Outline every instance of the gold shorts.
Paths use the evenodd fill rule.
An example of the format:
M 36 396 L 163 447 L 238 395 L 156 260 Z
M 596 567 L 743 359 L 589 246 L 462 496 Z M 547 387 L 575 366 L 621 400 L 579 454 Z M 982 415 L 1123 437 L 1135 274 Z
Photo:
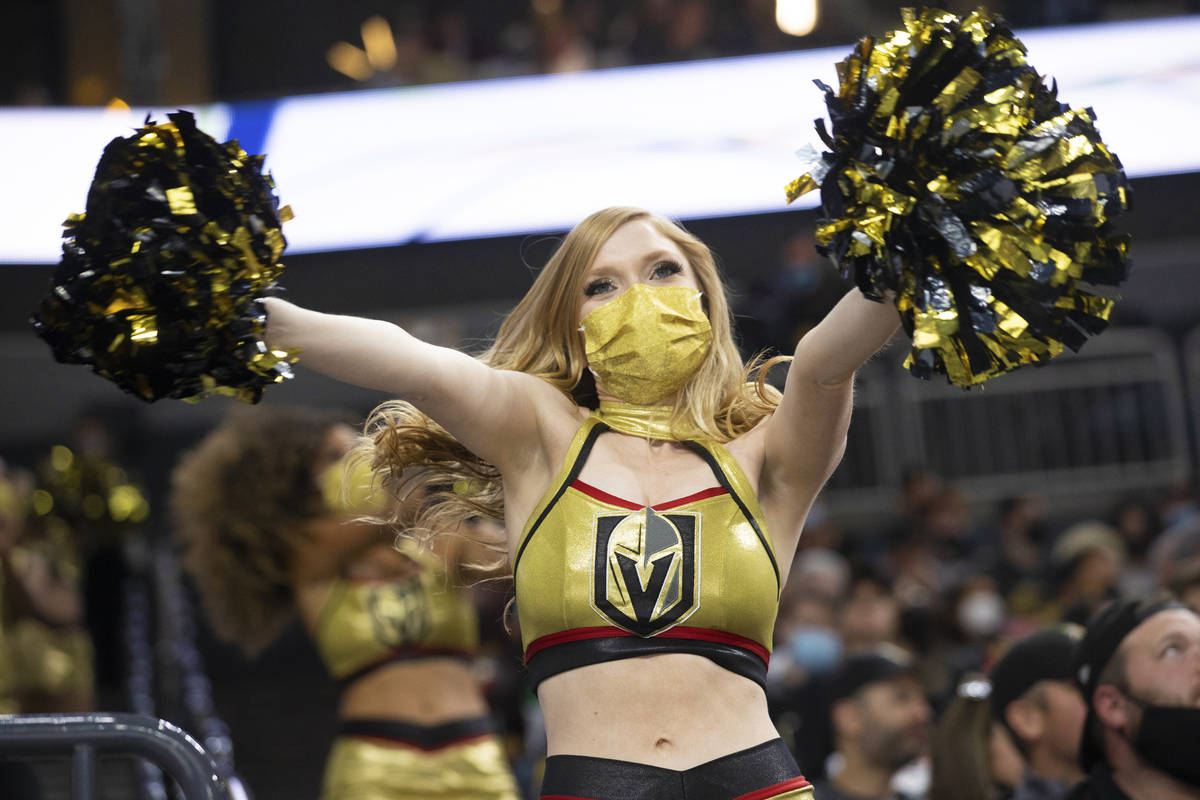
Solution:
M 93 652 L 89 635 L 80 627 L 54 627 L 32 619 L 21 619 L 10 627 L 3 646 L 9 651 L 7 663 L 12 672 L 11 685 L 17 695 L 61 696 L 68 695 L 90 698 L 94 690 Z
M 349 735 L 344 730 L 335 740 L 327 760 L 320 800 L 521 800 L 499 740 L 489 733 L 428 748 L 412 742 L 413 737 Z M 402 726 L 410 731 L 416 726 Z

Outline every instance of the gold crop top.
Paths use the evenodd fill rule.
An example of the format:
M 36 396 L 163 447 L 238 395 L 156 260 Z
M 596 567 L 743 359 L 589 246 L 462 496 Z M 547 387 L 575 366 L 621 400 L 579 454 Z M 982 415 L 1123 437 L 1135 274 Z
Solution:
M 586 421 L 573 440 L 564 466 L 532 513 L 519 543 L 514 565 L 517 608 L 530 680 L 534 686 L 554 674 L 590 664 L 658 653 L 689 653 L 705 656 L 727 669 L 764 684 L 780 593 L 779 571 L 757 498 L 737 462 L 720 444 L 709 441 L 683 442 L 712 468 L 718 486 L 649 508 L 611 495 L 577 479 L 598 436 L 610 428 L 594 417 Z
M 393 661 L 426 657 L 447 657 L 470 658 L 478 646 L 479 637 L 477 617 L 469 596 L 454 586 L 441 558 L 413 543 L 405 543 L 399 550 L 422 566 L 417 574 L 406 579 L 383 581 L 353 581 L 342 578 L 336 579 L 324 604 L 313 632 L 313 639 L 322 660 L 333 677 L 343 686 L 377 668 Z

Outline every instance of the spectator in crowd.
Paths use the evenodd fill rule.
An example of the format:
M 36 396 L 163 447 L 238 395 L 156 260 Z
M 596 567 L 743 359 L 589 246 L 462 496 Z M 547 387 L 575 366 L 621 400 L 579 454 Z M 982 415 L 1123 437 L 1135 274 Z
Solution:
M 1025 770 L 1025 762 L 1012 739 L 993 719 L 990 707 L 991 684 L 976 674 L 968 677 L 959 685 L 954 699 L 939 717 L 933 736 L 931 748 L 931 781 L 926 800 L 973 800 L 1006 797 L 1018 786 Z
M 1074 659 L 1081 632 L 1073 625 L 1039 631 L 1013 644 L 991 670 L 990 708 L 993 719 L 1021 753 L 1026 767 L 1011 800 L 1058 800 L 1084 777 L 1078 765 L 1080 743 L 1086 710 L 1081 694 L 1072 680 Z
M 789 684 L 803 683 L 809 676 L 830 674 L 837 666 L 841 655 L 841 640 L 837 627 L 837 609 L 844 596 L 849 576 L 845 560 L 835 552 L 823 549 L 801 550 L 794 562 L 788 588 L 784 590 L 775 632 L 776 645 L 775 652 L 782 658 L 773 658 L 769 675 Z
M 768 699 L 776 726 L 800 763 L 806 764 L 806 774 L 811 781 L 823 776 L 823 764 L 832 747 L 828 726 L 829 706 L 828 685 L 841 660 L 842 643 L 838 625 L 838 609 L 845 597 L 850 568 L 838 553 L 823 548 L 802 549 L 794 561 L 788 583 L 784 590 L 775 632 L 775 645 L 768 674 Z
M 975 647 L 983 646 L 1000 634 L 1006 619 L 1004 602 L 992 577 L 984 573 L 974 573 L 965 577 L 955 588 L 954 623 L 964 642 Z
M 1164 536 L 1160 565 L 1158 571 L 1166 588 L 1194 611 L 1200 613 L 1200 522 L 1191 522 L 1185 525 L 1179 525 L 1169 536 Z
M 1126 559 L 1125 548 L 1116 530 L 1106 523 L 1093 520 L 1086 520 L 1072 525 L 1059 536 L 1051 551 L 1051 560 L 1056 577 L 1056 599 L 1045 609 L 1049 622 L 1064 620 L 1083 623 L 1102 605 L 1114 596 L 1121 571 Z
M 768 347 L 783 352 L 791 352 L 802 337 L 827 314 L 845 292 L 846 285 L 829 263 L 816 252 L 814 234 L 806 230 L 795 234 L 783 242 L 778 257 L 777 267 L 762 280 L 754 282 L 747 293 L 745 308 L 739 308 L 739 316 L 745 315 L 747 324 L 741 323 L 742 344 L 748 352 L 757 352 Z
M 1149 557 L 1151 546 L 1162 530 L 1156 509 L 1150 502 L 1136 497 L 1128 497 L 1119 502 L 1110 513 L 1108 521 L 1117 532 L 1125 548 L 1127 560 L 1119 578 L 1119 589 L 1123 595 L 1140 595 L 1155 591 L 1154 576 Z
M 894 593 L 891 582 L 881 573 L 867 568 L 859 568 L 851 578 L 845 599 L 841 606 L 839 624 L 844 653 L 851 655 L 868 651 L 885 644 L 897 645 L 900 641 L 900 622 L 901 606 Z
M 1075 675 L 1089 707 L 1081 747 L 1081 764 L 1090 774 L 1070 796 L 1071 800 L 1197 800 L 1200 796 L 1200 615 L 1177 601 L 1154 599 L 1123 599 L 1108 604 L 1092 619 L 1078 651 Z
M 926 657 L 925 673 L 932 678 L 935 674 L 934 665 L 942 667 L 935 680 L 926 683 L 926 687 L 938 695 L 950 693 L 964 674 L 981 670 L 1001 638 L 1006 621 L 1004 600 L 997 591 L 994 579 L 986 573 L 976 572 L 967 576 L 953 587 L 949 595 L 949 603 L 944 612 L 945 621 L 934 615 L 930 621 L 934 629 L 930 634 L 930 641 L 920 649 Z M 917 612 L 909 611 L 907 616 L 911 617 Z
M 934 470 L 926 466 L 914 465 L 906 469 L 903 475 L 899 494 L 897 498 L 897 517 L 885 530 L 883 536 L 864 543 L 864 555 L 873 562 L 883 562 L 891 556 L 894 548 L 914 540 L 924 528 L 933 501 L 942 493 L 945 485 L 941 476 Z
M 1008 497 L 1000 502 L 994 531 L 984 545 L 984 551 L 980 560 L 997 582 L 998 588 L 1013 613 L 1024 615 L 1032 614 L 1044 600 L 1043 571 L 1048 544 L 1044 499 L 1039 494 L 1027 493 Z
M 892 787 L 893 779 L 900 770 L 923 754 L 928 743 L 932 712 L 907 655 L 897 648 L 880 648 L 848 658 L 839 669 L 832 682 L 830 716 L 835 746 L 829 778 L 814 785 L 815 796 L 821 800 L 897 800 L 902 797 Z
M 1151 556 L 1154 572 L 1161 586 L 1169 590 L 1183 602 L 1200 613 L 1200 521 L 1191 521 L 1177 526 L 1165 533 L 1154 543 Z
M 1177 484 L 1169 488 L 1166 495 L 1159 504 L 1159 516 L 1164 527 L 1169 529 L 1184 524 L 1200 517 L 1200 505 L 1197 501 L 1197 493 L 1195 487 L 1184 484 Z

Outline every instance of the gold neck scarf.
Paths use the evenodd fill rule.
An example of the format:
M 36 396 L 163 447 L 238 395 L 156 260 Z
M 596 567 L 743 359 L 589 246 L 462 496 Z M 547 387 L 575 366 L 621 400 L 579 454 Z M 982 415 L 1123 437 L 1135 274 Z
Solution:
M 609 401 L 601 400 L 598 408 L 592 412 L 592 416 L 619 432 L 644 438 L 671 441 L 682 441 L 705 437 L 704 433 L 685 421 L 680 421 L 672 424 L 673 406 L 651 405 L 637 405 L 619 401 Z

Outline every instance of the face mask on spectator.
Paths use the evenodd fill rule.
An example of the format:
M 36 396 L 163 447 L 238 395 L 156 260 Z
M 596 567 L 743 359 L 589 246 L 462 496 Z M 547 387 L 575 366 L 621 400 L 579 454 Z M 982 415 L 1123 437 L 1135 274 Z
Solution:
M 793 660 L 811 675 L 830 674 L 840 662 L 842 646 L 840 639 L 834 631 L 823 627 L 808 626 L 797 629 L 790 637 L 788 643 L 788 650 Z
M 1145 761 L 1182 782 L 1200 787 L 1200 760 L 1197 756 L 1197 744 L 1200 740 L 1200 708 L 1184 706 L 1164 706 L 1149 704 L 1127 694 L 1132 701 L 1142 707 L 1142 717 L 1137 733 L 1132 742 L 1134 748 Z
M 990 636 L 996 633 L 1004 622 L 1005 610 L 1003 599 L 997 594 L 990 592 L 977 592 L 970 595 L 959 604 L 957 614 L 958 623 L 965 633 L 973 637 L 981 638 Z

